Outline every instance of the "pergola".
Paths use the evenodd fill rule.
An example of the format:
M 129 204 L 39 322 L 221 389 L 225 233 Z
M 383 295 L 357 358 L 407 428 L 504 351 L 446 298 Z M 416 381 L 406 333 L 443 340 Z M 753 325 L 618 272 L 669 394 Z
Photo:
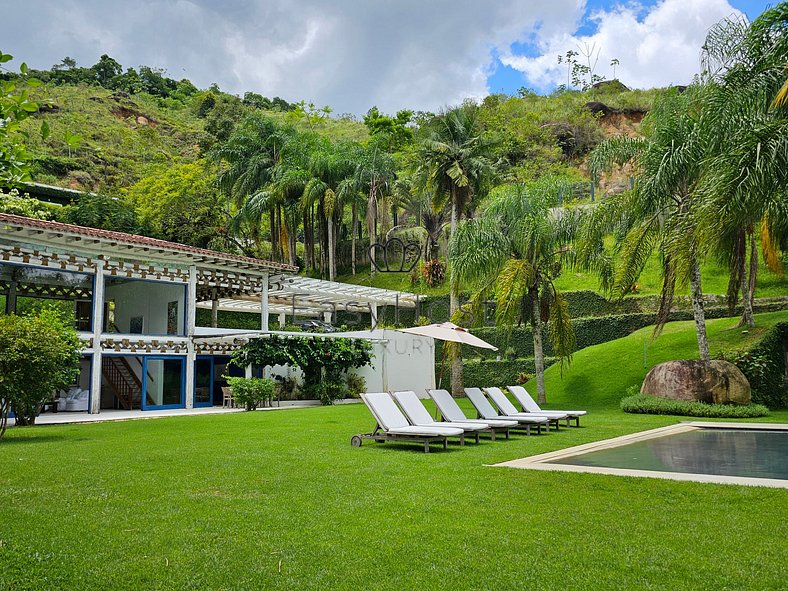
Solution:
M 281 325 L 286 315 L 297 316 L 326 317 L 340 311 L 370 314 L 373 326 L 377 323 L 379 307 L 392 306 L 397 317 L 399 309 L 416 309 L 419 304 L 419 296 L 411 293 L 328 281 L 293 275 L 272 275 L 269 280 L 267 303 L 267 313 L 279 315 Z M 198 302 L 197 307 L 216 310 L 255 313 L 264 313 L 262 307 L 262 292 L 254 292 Z

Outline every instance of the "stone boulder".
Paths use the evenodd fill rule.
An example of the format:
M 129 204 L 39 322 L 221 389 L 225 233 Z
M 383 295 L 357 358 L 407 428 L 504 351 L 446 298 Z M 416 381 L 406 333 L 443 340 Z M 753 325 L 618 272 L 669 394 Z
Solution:
M 749 382 L 742 372 L 733 364 L 722 360 L 701 361 L 689 360 L 679 360 L 661 363 L 654 367 L 647 375 L 641 387 L 641 393 L 670 399 L 722 404 L 726 403 L 747 404 L 751 403 L 751 390 Z

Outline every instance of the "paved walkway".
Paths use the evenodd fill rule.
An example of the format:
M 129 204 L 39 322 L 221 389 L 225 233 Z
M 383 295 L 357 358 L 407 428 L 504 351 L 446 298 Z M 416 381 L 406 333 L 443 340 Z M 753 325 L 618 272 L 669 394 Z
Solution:
M 218 414 L 224 414 L 244 412 L 244 409 L 215 406 L 201 408 L 183 409 L 151 410 L 147 411 L 137 410 L 103 410 L 98 414 L 89 414 L 85 412 L 67 412 L 63 411 L 55 413 L 47 412 L 40 415 L 36 420 L 36 425 L 48 425 L 88 423 L 158 418 L 181 416 L 192 416 Z M 270 411 L 316 407 L 320 406 L 320 402 L 312 400 L 302 401 L 282 401 L 280 406 L 258 408 L 257 411 Z M 356 399 L 346 399 L 335 402 L 335 404 L 349 404 L 361 402 Z M 14 419 L 9 419 L 8 426 L 13 427 Z

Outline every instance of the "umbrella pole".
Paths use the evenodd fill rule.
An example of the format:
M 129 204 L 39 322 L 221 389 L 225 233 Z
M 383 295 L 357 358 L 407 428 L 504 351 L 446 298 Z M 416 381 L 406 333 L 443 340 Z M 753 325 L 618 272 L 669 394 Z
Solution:
M 445 363 L 446 357 L 446 343 L 444 342 L 442 349 L 442 354 L 441 365 L 439 374 L 438 387 L 440 389 L 442 384 L 442 380 Z M 439 411 L 436 404 L 436 421 L 439 416 Z

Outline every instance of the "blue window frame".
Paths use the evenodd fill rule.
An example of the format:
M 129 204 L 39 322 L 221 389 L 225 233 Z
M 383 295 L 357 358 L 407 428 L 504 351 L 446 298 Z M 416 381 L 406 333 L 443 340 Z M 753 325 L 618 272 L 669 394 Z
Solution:
M 143 381 L 141 406 L 142 410 L 152 410 L 185 408 L 185 380 L 186 358 L 182 356 L 143 356 Z M 153 403 L 148 402 L 149 394 Z M 149 392 L 149 387 L 152 387 L 153 391 Z

